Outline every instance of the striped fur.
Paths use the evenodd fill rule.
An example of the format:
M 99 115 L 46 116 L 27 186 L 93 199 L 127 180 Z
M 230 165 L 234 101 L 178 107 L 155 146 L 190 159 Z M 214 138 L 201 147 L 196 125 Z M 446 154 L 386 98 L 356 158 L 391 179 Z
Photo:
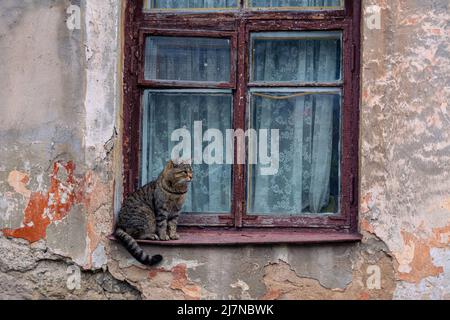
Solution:
M 158 254 L 151 256 L 144 252 L 144 251 L 138 244 L 135 239 L 128 234 L 122 229 L 118 228 L 115 232 L 115 236 L 123 245 L 136 260 L 145 265 L 153 266 L 153 265 L 157 264 L 162 261 L 162 256 Z
M 126 199 L 123 204 L 119 214 L 115 235 L 123 244 L 128 251 L 140 262 L 147 265 L 152 265 L 161 261 L 162 257 L 158 255 L 150 257 L 140 248 L 135 239 L 142 240 L 158 240 L 162 241 L 175 240 L 179 239 L 177 232 L 177 225 L 188 190 L 189 183 L 192 179 L 192 169 L 190 165 L 186 164 L 175 164 L 170 160 L 157 180 L 151 182 L 137 190 Z

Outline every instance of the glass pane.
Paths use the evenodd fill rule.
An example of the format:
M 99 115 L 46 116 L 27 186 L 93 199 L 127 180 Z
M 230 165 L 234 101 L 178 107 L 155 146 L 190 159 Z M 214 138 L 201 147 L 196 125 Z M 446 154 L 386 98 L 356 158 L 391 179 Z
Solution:
M 340 178 L 340 142 L 341 96 L 339 90 L 312 90 L 306 93 L 299 90 L 279 89 L 263 92 L 251 92 L 249 127 L 257 130 L 264 129 L 279 129 L 279 165 L 278 172 L 273 175 L 262 175 L 261 168 L 268 167 L 261 164 L 261 152 L 272 155 L 277 150 L 258 150 L 260 160 L 257 165 L 249 165 L 248 184 L 248 214 L 269 215 L 308 215 L 335 214 L 339 212 Z
M 161 91 L 145 90 L 144 97 L 142 163 L 142 185 L 157 178 L 166 163 L 171 157 L 174 147 L 180 143 L 183 139 L 177 136 L 175 141 L 171 141 L 173 131 L 182 128 L 187 129 L 191 136 L 191 155 L 194 156 L 194 122 L 201 121 L 200 127 L 204 133 L 207 129 L 215 128 L 223 132 L 232 127 L 232 92 L 209 90 L 202 92 L 193 90 L 175 91 L 171 90 Z M 208 213 L 229 213 L 231 202 L 231 165 L 209 164 L 193 164 L 194 178 L 190 188 L 183 212 Z M 200 152 L 208 146 L 211 142 L 203 142 Z M 202 132 L 200 138 L 202 142 Z
M 251 73 L 252 81 L 277 82 L 335 82 L 341 80 L 341 63 L 342 59 L 341 40 L 341 32 L 265 32 L 251 34 L 252 56 L 252 69 Z
M 236 8 L 237 6 L 238 0 L 147 0 L 145 6 L 146 10 L 157 9 L 203 9 L 201 8 L 215 9 Z
M 219 82 L 230 82 L 230 39 L 225 39 L 190 37 L 152 37 L 147 37 L 145 55 L 145 79 L 150 80 L 200 81 Z
M 247 0 L 248 6 L 251 7 L 269 7 L 274 8 L 272 7 L 283 8 L 294 8 L 296 9 L 303 8 L 312 9 L 310 8 L 326 10 L 327 9 L 334 9 L 343 7 L 343 1 L 339 0 Z

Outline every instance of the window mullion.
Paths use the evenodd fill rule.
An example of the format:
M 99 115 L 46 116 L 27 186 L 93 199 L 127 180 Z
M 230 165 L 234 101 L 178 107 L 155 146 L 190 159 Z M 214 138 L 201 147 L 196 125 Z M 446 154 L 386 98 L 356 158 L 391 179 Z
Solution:
M 238 43 L 237 50 L 238 54 L 237 63 L 237 89 L 235 94 L 233 118 L 233 129 L 240 129 L 245 130 L 245 123 L 247 96 L 247 65 L 248 53 L 246 25 L 245 20 L 239 21 L 238 34 Z M 234 156 L 235 163 L 233 166 L 233 199 L 232 212 L 236 228 L 242 227 L 242 220 L 246 210 L 246 193 L 245 172 L 246 168 L 245 164 L 237 164 L 237 147 L 235 141 Z

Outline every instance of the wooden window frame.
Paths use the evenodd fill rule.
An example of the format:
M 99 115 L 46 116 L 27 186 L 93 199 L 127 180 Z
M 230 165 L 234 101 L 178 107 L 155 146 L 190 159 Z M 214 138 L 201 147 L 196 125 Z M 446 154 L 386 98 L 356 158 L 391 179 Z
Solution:
M 139 66 L 138 85 L 149 88 L 193 88 L 200 89 L 204 88 L 225 89 L 236 89 L 236 60 L 237 36 L 236 32 L 218 31 L 183 30 L 175 30 L 153 29 L 144 28 L 139 30 Z M 145 59 L 143 54 L 145 50 L 145 40 L 147 36 L 183 37 L 214 38 L 221 38 L 230 39 L 230 81 L 226 82 L 189 81 L 161 80 L 146 80 L 144 74 Z
M 262 87 L 336 87 L 342 90 L 342 111 L 341 198 L 339 215 L 317 217 L 297 216 L 258 216 L 246 214 L 246 165 L 232 165 L 232 196 L 231 215 L 199 215 L 181 216 L 180 225 L 181 241 L 153 242 L 167 245 L 182 244 L 293 243 L 340 242 L 357 241 L 362 239 L 358 232 L 359 183 L 359 132 L 361 5 L 361 0 L 345 0 L 345 8 L 336 10 L 315 10 L 295 11 L 266 9 L 262 11 L 241 9 L 221 10 L 217 12 L 160 10 L 155 12 L 143 11 L 144 0 L 127 0 L 125 11 L 124 72 L 123 155 L 125 197 L 138 187 L 140 176 L 142 94 L 144 89 L 207 88 L 229 89 L 234 91 L 233 105 L 233 128 L 246 129 L 245 113 L 247 109 L 248 89 Z M 343 31 L 343 62 L 342 83 L 319 84 L 313 83 L 293 83 L 261 84 L 249 82 L 249 61 L 250 33 L 260 31 Z M 214 37 L 231 39 L 231 77 L 229 83 L 204 83 L 184 81 L 150 81 L 144 79 L 144 48 L 146 35 Z

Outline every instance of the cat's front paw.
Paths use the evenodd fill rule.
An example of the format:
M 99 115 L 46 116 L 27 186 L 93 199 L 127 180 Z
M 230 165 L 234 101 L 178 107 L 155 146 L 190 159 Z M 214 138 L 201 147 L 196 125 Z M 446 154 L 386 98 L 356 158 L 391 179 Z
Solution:
M 154 234 L 150 235 L 145 238 L 145 240 L 158 241 L 159 239 L 158 235 Z
M 170 235 L 170 239 L 173 240 L 179 240 L 180 238 L 181 237 L 177 234 L 173 234 L 175 235 Z
M 159 237 L 161 241 L 168 241 L 172 239 L 167 235 L 160 235 Z

